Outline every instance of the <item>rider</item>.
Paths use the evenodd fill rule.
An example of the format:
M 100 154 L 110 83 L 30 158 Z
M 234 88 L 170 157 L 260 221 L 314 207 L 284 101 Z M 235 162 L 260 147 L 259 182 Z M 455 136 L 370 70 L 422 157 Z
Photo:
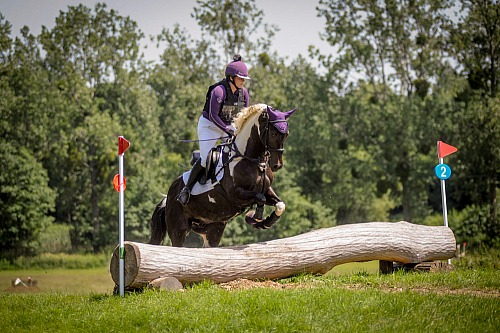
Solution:
M 225 70 L 226 78 L 209 87 L 204 108 L 198 123 L 198 136 L 200 148 L 200 158 L 196 161 L 191 170 L 188 180 L 183 188 L 176 198 L 182 205 L 186 205 L 189 200 L 191 191 L 198 178 L 204 173 L 206 166 L 206 158 L 211 149 L 215 146 L 219 138 L 234 136 L 234 128 L 231 124 L 237 113 L 243 108 L 249 106 L 249 97 L 247 89 L 243 87 L 245 80 L 249 80 L 247 67 L 241 59 L 241 55 L 235 55 L 232 62 L 228 64 Z

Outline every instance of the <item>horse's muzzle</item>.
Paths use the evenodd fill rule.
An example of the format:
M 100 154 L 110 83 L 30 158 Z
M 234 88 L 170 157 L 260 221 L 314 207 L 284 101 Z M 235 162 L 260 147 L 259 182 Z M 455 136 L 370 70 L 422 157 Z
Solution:
M 272 171 L 275 172 L 279 170 L 283 167 L 283 163 L 279 163 L 272 165 L 271 168 Z

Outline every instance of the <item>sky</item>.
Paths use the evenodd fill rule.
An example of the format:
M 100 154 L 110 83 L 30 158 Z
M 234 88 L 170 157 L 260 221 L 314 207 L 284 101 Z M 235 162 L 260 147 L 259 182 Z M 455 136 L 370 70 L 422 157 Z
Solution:
M 93 9 L 97 2 L 105 2 L 109 9 L 116 9 L 121 16 L 128 16 L 136 22 L 146 37 L 159 34 L 163 28 L 172 29 L 177 22 L 187 30 L 193 38 L 197 39 L 201 38 L 201 32 L 196 22 L 191 16 L 197 0 L 103 0 L 99 1 L 89 0 L 0 0 L 0 11 L 3 15 L 12 25 L 12 36 L 18 35 L 21 28 L 27 24 L 32 34 L 37 35 L 41 32 L 41 27 L 45 26 L 50 29 L 55 25 L 55 20 L 61 11 L 66 11 L 68 6 L 75 6 L 81 3 Z M 322 41 L 319 36 L 324 29 L 325 23 L 324 18 L 318 18 L 316 8 L 319 1 L 293 0 L 255 0 L 256 6 L 264 12 L 264 23 L 277 25 L 280 29 L 273 41 L 272 51 L 277 51 L 278 55 L 293 60 L 300 54 L 307 58 L 309 44 L 320 48 L 323 53 L 332 49 L 326 42 Z M 143 50 L 147 60 L 158 60 L 161 51 L 151 46 Z M 143 42 L 145 45 L 150 38 L 146 38 Z

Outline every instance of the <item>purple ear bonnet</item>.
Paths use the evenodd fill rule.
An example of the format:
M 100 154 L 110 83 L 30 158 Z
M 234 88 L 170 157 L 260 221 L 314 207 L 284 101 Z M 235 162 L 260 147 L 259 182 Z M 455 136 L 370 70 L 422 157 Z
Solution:
M 267 111 L 269 118 L 269 120 L 274 127 L 279 131 L 284 134 L 288 132 L 288 125 L 287 120 L 293 113 L 296 109 L 291 110 L 286 112 L 281 112 L 281 111 L 276 109 L 276 110 L 269 106 L 267 106 Z

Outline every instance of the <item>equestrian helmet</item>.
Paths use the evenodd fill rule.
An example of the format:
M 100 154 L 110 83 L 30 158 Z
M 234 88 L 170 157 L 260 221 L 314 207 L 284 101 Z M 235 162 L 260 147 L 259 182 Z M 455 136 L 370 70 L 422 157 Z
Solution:
M 236 55 L 233 57 L 233 61 L 228 64 L 225 71 L 225 75 L 228 76 L 237 76 L 243 79 L 248 80 L 251 78 L 248 75 L 248 69 L 244 62 L 240 59 L 242 59 L 240 55 Z

